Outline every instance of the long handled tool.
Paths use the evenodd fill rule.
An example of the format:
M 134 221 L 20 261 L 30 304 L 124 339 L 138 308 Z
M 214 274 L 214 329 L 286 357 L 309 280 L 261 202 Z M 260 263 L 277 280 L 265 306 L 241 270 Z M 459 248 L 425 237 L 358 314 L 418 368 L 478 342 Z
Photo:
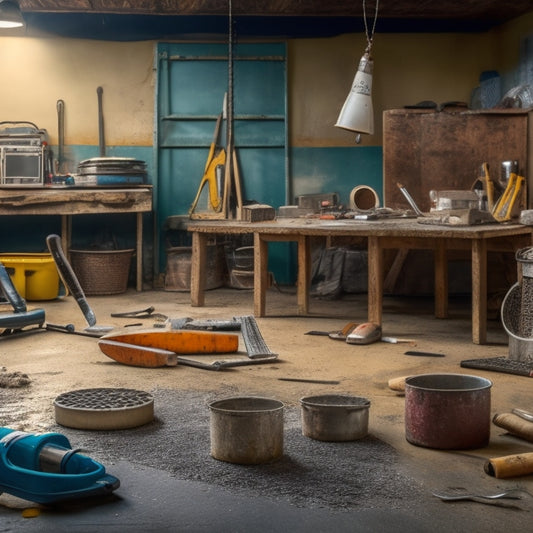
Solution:
M 3 329 L 2 336 L 19 333 L 27 326 L 34 326 L 31 330 L 41 329 L 45 319 L 45 313 L 43 309 L 27 310 L 26 304 L 25 300 L 21 297 L 13 283 L 4 265 L 0 261 L 0 294 L 3 294 L 12 307 L 14 312 L 10 313 L 4 312 L 0 314 L 0 329 Z M 24 330 L 26 332 L 30 330 Z
M 223 212 L 226 218 L 232 218 L 233 216 L 237 219 L 242 219 L 242 197 L 240 177 L 237 158 L 235 153 L 234 132 L 234 68 L 233 45 L 234 38 L 233 25 L 232 0 L 229 0 L 228 35 L 228 88 L 227 109 L 226 160 L 224 182 L 224 199 Z
M 423 212 L 421 211 L 416 203 L 410 194 L 407 190 L 401 183 L 397 183 L 397 185 L 400 190 L 412 208 L 415 212 L 417 216 L 421 216 L 421 217 L 425 216 Z
M 58 176 L 63 172 L 64 160 L 64 101 L 60 99 L 56 103 L 58 118 L 58 154 L 55 172 Z
M 217 153 L 217 146 L 223 114 L 222 111 L 217 119 L 213 138 L 208 155 L 203 175 L 195 198 L 189 210 L 189 214 L 191 218 L 210 218 L 207 216 L 196 215 L 194 212 L 197 206 L 200 196 L 205 185 L 209 184 L 209 202 L 212 209 L 216 214 L 223 210 L 223 199 L 220 194 L 217 177 L 217 169 L 226 165 L 226 153 L 224 149 L 220 149 Z
M 103 105 L 103 89 L 100 85 L 97 89 L 98 109 L 98 120 L 99 142 L 99 153 L 100 157 L 105 157 L 105 135 L 104 128 Z
M 56 324 L 46 323 L 45 328 L 48 331 L 59 332 L 68 334 L 77 335 L 95 338 L 100 338 L 105 332 L 96 332 L 92 333 L 89 331 L 76 331 L 75 326 L 72 324 L 60 325 Z
M 253 316 L 242 316 L 227 320 L 193 321 L 189 319 L 172 320 L 171 330 L 145 330 L 129 333 L 119 333 L 107 335 L 99 340 L 98 344 L 102 352 L 116 361 L 127 365 L 153 368 L 158 367 L 175 366 L 179 364 L 209 370 L 220 370 L 226 368 L 275 362 L 279 356 L 269 349 L 264 340 Z M 197 355 L 231 353 L 236 353 L 239 347 L 238 334 L 228 332 L 235 329 L 240 328 L 247 353 L 247 358 L 217 360 L 213 362 L 206 362 L 184 357 L 182 355 Z
M 208 354 L 235 353 L 238 348 L 238 335 L 231 333 L 219 333 L 213 332 L 180 330 L 176 331 L 144 330 L 136 332 L 112 334 L 100 339 L 98 343 L 99 347 L 104 354 L 120 363 L 133 366 L 148 367 L 153 367 L 175 366 L 179 360 L 176 354 Z
M 63 251 L 61 244 L 61 238 L 55 234 L 51 234 L 46 239 L 47 245 L 58 270 L 60 276 L 63 282 L 75 299 L 83 314 L 89 326 L 85 331 L 98 332 L 108 332 L 114 328 L 111 326 L 98 326 L 95 314 L 88 302 L 79 281 L 74 272 Z

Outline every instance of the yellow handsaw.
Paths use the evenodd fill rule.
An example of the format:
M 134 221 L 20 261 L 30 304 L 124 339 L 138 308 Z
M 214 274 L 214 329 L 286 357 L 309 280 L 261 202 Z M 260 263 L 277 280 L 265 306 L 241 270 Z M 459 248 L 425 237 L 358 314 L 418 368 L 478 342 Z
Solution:
M 216 152 L 218 139 L 223 113 L 220 113 L 217 119 L 212 143 L 211 143 L 203 175 L 195 198 L 189 210 L 189 216 L 193 213 L 196 207 L 205 184 L 209 183 L 209 201 L 210 205 L 215 212 L 220 212 L 222 208 L 222 197 L 220 196 L 217 183 L 216 170 L 218 166 L 224 166 L 226 161 L 226 154 L 224 148 Z
M 512 216 L 512 211 L 520 192 L 525 184 L 525 178 L 514 173 L 511 173 L 507 187 L 495 206 L 492 213 L 494 217 L 500 222 L 510 220 Z

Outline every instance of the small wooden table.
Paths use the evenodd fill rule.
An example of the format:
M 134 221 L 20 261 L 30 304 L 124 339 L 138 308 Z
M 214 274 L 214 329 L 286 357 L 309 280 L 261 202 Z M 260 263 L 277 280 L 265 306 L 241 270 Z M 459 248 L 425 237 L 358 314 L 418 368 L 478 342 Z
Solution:
M 297 290 L 298 314 L 309 313 L 309 292 L 311 265 L 310 238 L 315 236 L 332 237 L 366 237 L 368 249 L 368 320 L 382 324 L 383 276 L 383 250 L 388 249 L 433 249 L 435 260 L 435 317 L 442 318 L 448 317 L 448 284 L 447 249 L 470 250 L 472 266 L 472 337 L 475 344 L 486 344 L 487 330 L 487 255 L 489 251 L 514 251 L 532 244 L 532 228 L 517 224 L 490 224 L 474 226 L 449 226 L 418 223 L 417 219 L 388 219 L 373 221 L 301 219 L 297 218 L 255 223 L 235 221 L 190 221 L 186 228 L 192 233 L 191 298 L 192 306 L 203 306 L 207 256 L 207 240 L 210 235 L 231 234 L 254 234 L 254 315 L 260 317 L 266 314 L 266 291 L 268 287 L 268 241 L 294 241 L 298 243 L 298 267 Z
M 67 254 L 70 247 L 72 228 L 71 216 L 82 214 L 113 213 L 136 213 L 136 264 L 137 270 L 136 287 L 138 291 L 142 291 L 143 223 L 142 213 L 152 211 L 152 187 L 147 185 L 138 187 L 124 188 L 80 188 L 66 187 L 56 188 L 52 187 L 36 188 L 8 188 L 0 189 L 0 215 L 18 216 L 23 215 L 58 215 L 62 217 L 61 229 L 62 245 Z

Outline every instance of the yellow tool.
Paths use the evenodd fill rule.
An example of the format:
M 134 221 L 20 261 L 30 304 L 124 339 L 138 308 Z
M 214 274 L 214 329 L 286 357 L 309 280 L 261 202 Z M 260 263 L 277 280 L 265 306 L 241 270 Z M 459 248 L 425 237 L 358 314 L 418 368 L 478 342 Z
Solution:
M 481 177 L 483 181 L 484 189 L 487 196 L 487 207 L 489 211 L 492 211 L 494 206 L 494 184 L 491 179 L 489 174 L 488 167 L 488 163 L 484 162 L 481 168 Z
M 494 217 L 500 222 L 506 221 L 511 219 L 513 208 L 521 190 L 525 183 L 525 178 L 514 173 L 511 173 L 507 187 L 493 209 L 492 213 Z
M 198 191 L 194 200 L 189 210 L 189 215 L 192 215 L 196 207 L 205 184 L 209 184 L 209 203 L 212 209 L 217 213 L 221 211 L 223 206 L 222 198 L 220 194 L 217 182 L 216 170 L 218 166 L 224 166 L 226 162 L 226 153 L 224 149 L 220 149 L 215 155 L 223 112 L 217 118 L 213 140 L 210 147 L 202 179 L 200 183 Z

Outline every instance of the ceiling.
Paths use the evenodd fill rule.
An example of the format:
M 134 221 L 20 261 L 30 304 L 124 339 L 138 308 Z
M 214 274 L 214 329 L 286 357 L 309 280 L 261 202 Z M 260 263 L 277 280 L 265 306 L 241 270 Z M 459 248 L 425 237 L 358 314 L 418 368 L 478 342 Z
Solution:
M 510 3 L 497 0 L 381 0 L 379 8 L 380 17 L 398 19 L 461 19 L 504 22 L 532 10 L 533 6 L 531 0 L 514 0 Z M 28 12 L 91 12 L 125 14 L 183 15 L 222 15 L 228 13 L 229 0 L 69 0 L 20 0 L 21 10 Z M 232 11 L 235 15 L 276 16 L 362 16 L 362 0 L 271 0 L 264 2 L 253 0 L 232 0 Z M 375 0 L 367 0 L 367 11 L 374 9 Z
M 226 33 L 230 0 L 18 0 L 30 33 L 82 34 L 86 37 L 101 38 L 115 30 L 114 39 L 145 39 Z M 343 33 L 364 31 L 363 0 L 231 0 L 232 15 L 240 35 L 297 37 L 302 36 L 327 36 Z M 376 32 L 398 32 L 485 31 L 533 10 L 533 0 L 514 0 L 510 3 L 499 0 L 380 0 Z M 373 17 L 376 0 L 366 0 L 369 25 Z

